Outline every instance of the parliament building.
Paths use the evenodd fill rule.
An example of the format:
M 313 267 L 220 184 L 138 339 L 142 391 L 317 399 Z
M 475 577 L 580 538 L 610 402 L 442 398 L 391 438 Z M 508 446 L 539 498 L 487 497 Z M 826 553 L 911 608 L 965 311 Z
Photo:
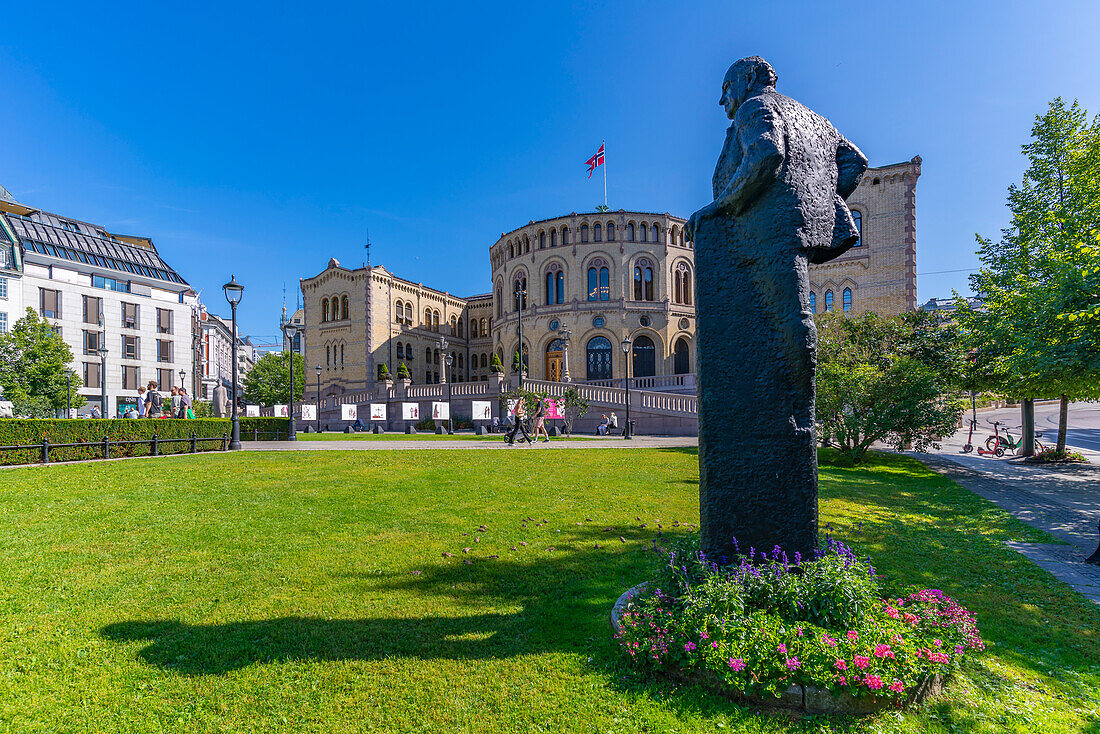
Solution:
M 490 292 L 464 298 L 401 278 L 381 266 L 348 269 L 332 258 L 321 273 L 300 281 L 304 307 L 307 380 L 306 396 L 338 396 L 371 388 L 383 363 L 392 375 L 404 363 L 414 383 L 488 381 L 494 352 L 509 373 L 514 354 L 522 349 L 529 377 L 540 380 L 586 382 L 620 381 L 628 369 L 638 387 L 690 391 L 694 385 L 695 337 L 694 244 L 684 238 L 685 219 L 671 214 L 623 211 L 578 213 L 530 222 L 499 237 L 489 248 Z M 872 312 L 889 315 L 917 309 L 915 189 L 922 162 L 918 155 L 909 161 L 868 170 L 848 203 L 862 235 L 858 245 L 828 264 L 810 266 L 813 311 Z M 451 354 L 451 367 L 445 371 L 446 354 Z

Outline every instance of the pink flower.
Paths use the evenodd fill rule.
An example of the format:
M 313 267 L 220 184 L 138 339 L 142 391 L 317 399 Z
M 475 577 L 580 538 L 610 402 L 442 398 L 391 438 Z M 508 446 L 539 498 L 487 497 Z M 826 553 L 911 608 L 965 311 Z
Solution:
M 899 681 L 896 680 L 890 684 L 889 688 L 892 692 L 899 693 L 899 694 L 904 692 L 904 688 L 903 684 Z
M 892 642 L 895 644 L 902 644 L 903 640 L 901 636 L 896 634 L 892 636 Z
M 788 670 L 793 671 L 799 669 L 801 666 L 801 662 L 796 657 L 786 659 L 786 666 Z
M 733 670 L 738 672 L 744 670 L 745 666 L 744 660 L 740 658 L 734 658 L 730 657 L 728 663 L 730 668 Z
M 786 655 L 788 651 L 786 646 L 785 644 L 781 644 L 777 647 L 777 651 L 782 654 Z
M 886 612 L 889 617 L 895 619 L 899 619 L 900 615 L 897 609 L 890 605 L 886 605 Z
M 800 626 L 796 628 L 798 636 L 802 637 L 804 635 L 803 631 L 803 627 Z
M 843 675 L 838 675 L 838 679 L 842 686 L 843 685 L 847 685 L 847 680 L 845 676 Z
M 949 663 L 949 656 L 943 653 L 933 652 L 929 654 L 929 659 L 937 663 Z
M 833 638 L 826 634 L 823 634 L 822 639 L 823 643 L 832 647 L 837 647 L 837 639 Z
M 853 663 L 857 668 L 862 669 L 866 669 L 869 663 L 869 657 L 856 655 L 853 659 Z
M 882 680 L 878 676 L 870 675 L 870 674 L 865 677 L 864 681 L 867 687 L 874 690 L 882 689 Z
M 708 639 L 708 636 L 706 632 L 705 631 L 700 634 L 700 638 L 701 640 L 705 640 Z
M 684 646 L 684 650 L 689 652 L 695 650 L 696 648 L 696 644 L 692 642 L 687 642 Z
M 938 639 L 934 639 L 933 642 L 934 646 L 938 648 L 942 647 L 942 640 Z
M 858 632 L 850 629 L 847 633 L 847 638 L 850 642 L 854 642 L 858 641 L 859 637 Z
M 958 655 L 962 655 L 964 651 L 964 647 L 960 644 L 955 646 L 955 654 Z
M 873 653 L 876 658 L 889 658 L 893 659 L 895 656 L 890 647 L 890 646 L 881 644 L 876 646 Z
M 837 670 L 844 671 L 848 670 L 846 660 L 839 658 L 836 659 L 834 664 Z
M 915 625 L 919 618 L 914 615 L 906 612 L 903 616 L 905 622 L 910 624 Z
M 719 643 L 717 642 L 712 642 L 711 645 L 712 649 L 716 649 L 719 647 Z

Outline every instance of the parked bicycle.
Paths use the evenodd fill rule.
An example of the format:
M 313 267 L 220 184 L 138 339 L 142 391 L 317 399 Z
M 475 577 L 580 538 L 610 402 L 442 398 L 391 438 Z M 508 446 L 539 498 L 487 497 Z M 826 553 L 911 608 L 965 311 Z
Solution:
M 991 453 L 995 453 L 997 449 L 1001 449 L 1002 454 L 995 454 L 1001 456 L 1004 452 L 1009 451 L 1016 454 L 1023 445 L 1024 438 L 1021 432 L 1018 438 L 1013 438 L 1009 430 L 1021 430 L 1017 428 L 1010 429 L 1006 427 L 1003 432 L 996 430 L 999 424 L 994 421 L 995 435 L 987 438 L 986 445 L 987 450 Z M 1046 449 L 1038 439 L 1044 435 L 1042 431 L 1035 431 L 1035 448 L 1036 452 L 1040 452 Z

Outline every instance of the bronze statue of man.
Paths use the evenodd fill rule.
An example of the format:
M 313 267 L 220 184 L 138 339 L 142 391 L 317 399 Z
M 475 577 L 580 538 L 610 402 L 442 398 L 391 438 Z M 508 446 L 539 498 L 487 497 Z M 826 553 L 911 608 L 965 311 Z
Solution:
M 763 58 L 749 57 L 732 64 L 724 78 L 720 103 L 732 121 L 713 178 L 714 201 L 693 214 L 684 232 L 695 246 L 701 531 L 703 549 L 712 560 L 733 559 L 735 537 L 743 553 L 751 547 L 770 552 L 776 544 L 792 557 L 795 551 L 807 557 L 817 546 L 817 467 L 814 417 L 816 333 L 809 301 L 808 265 L 826 262 L 846 252 L 860 236 L 844 200 L 854 191 L 868 164 L 864 155 L 820 115 L 776 91 L 776 72 Z

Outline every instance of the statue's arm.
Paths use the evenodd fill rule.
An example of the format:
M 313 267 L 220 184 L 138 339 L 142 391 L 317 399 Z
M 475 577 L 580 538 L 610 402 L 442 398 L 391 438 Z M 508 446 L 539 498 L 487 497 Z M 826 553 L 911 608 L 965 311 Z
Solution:
M 855 190 L 863 174 L 868 166 L 868 159 L 856 146 L 849 141 L 842 138 L 837 150 L 836 159 L 838 173 L 837 192 L 842 198 L 847 199 Z
M 738 215 L 748 208 L 777 178 L 784 162 L 785 138 L 781 125 L 773 109 L 759 100 L 750 100 L 737 112 L 737 139 L 743 150 L 741 163 L 725 189 L 714 203 L 716 212 Z

